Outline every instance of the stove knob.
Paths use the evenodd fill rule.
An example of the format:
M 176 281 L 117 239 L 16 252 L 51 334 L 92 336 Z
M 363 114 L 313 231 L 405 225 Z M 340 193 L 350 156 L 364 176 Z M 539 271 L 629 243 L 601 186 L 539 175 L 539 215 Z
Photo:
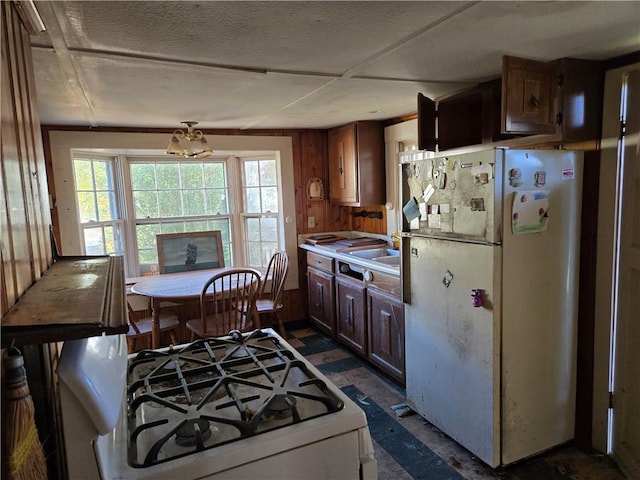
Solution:
M 369 271 L 370 270 L 365 270 L 363 274 L 363 277 L 365 281 L 370 282 L 372 281 L 374 277 L 373 272 Z

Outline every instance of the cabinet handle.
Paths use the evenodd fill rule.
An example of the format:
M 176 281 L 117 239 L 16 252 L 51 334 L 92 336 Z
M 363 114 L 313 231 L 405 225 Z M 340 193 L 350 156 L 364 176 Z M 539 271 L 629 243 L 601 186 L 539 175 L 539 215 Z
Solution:
M 539 108 L 540 107 L 540 103 L 539 99 L 532 94 L 530 97 L 529 102 L 531 106 L 535 108 Z
M 315 306 L 318 308 L 322 308 L 322 305 L 325 303 L 322 301 L 323 293 L 323 288 L 321 284 L 319 284 L 317 285 L 318 289 L 318 293 L 317 297 L 319 302 L 318 304 L 317 302 Z
M 339 158 L 339 168 L 338 170 L 340 175 L 342 175 L 344 172 L 344 161 L 342 155 Z
M 352 305 L 349 301 L 349 303 L 347 303 L 347 315 L 345 321 L 346 324 L 349 325 L 352 323 Z

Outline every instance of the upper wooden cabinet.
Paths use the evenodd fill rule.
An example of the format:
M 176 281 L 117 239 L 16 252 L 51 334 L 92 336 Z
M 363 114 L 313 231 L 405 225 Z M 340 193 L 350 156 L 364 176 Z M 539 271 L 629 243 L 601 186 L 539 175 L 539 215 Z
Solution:
M 328 130 L 329 182 L 329 195 L 331 203 L 352 206 L 380 205 L 385 203 L 384 156 L 384 140 L 382 123 L 373 121 L 359 121 Z
M 436 102 L 418 93 L 418 148 L 422 150 L 435 151 L 442 151 L 466 146 L 493 142 L 510 138 L 514 135 L 501 134 L 500 123 L 501 99 L 501 83 L 500 78 L 479 84 L 475 87 L 440 98 Z M 436 139 L 436 121 L 438 135 Z
M 556 80 L 555 65 L 548 63 L 543 63 L 504 55 L 503 60 L 502 87 L 502 123 L 504 132 L 529 135 L 540 133 L 555 133 L 556 125 L 554 104 L 556 87 Z
M 558 142 L 576 142 L 594 140 L 600 137 L 600 131 L 604 72 L 601 62 L 568 58 L 561 59 L 551 62 L 542 62 L 508 56 L 503 56 L 502 85 L 502 132 L 525 135 L 552 134 Z
M 591 141 L 600 138 L 600 130 L 604 73 L 601 62 L 566 58 L 550 62 L 544 62 L 504 56 L 502 77 L 461 92 L 434 100 L 418 93 L 418 148 L 422 150 L 441 151 L 473 145 L 486 144 L 505 141 L 504 145 L 520 145 L 553 144 Z

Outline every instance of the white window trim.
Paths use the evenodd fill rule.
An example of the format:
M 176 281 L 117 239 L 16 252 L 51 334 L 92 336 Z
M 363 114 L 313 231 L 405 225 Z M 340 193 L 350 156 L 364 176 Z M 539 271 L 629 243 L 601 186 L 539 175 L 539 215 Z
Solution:
M 73 159 L 72 150 L 87 150 L 106 155 L 162 155 L 164 146 L 167 142 L 167 134 L 142 133 L 50 131 L 49 135 L 56 193 L 56 205 L 58 212 L 60 235 L 61 239 L 60 248 L 63 255 L 80 255 L 82 251 L 78 221 L 73 172 Z M 208 135 L 209 143 L 218 151 L 275 151 L 279 152 L 280 160 L 282 193 L 281 193 L 284 239 L 282 243 L 290 258 L 290 266 L 285 289 L 298 289 L 298 274 L 295 202 L 292 137 L 264 136 L 234 136 Z

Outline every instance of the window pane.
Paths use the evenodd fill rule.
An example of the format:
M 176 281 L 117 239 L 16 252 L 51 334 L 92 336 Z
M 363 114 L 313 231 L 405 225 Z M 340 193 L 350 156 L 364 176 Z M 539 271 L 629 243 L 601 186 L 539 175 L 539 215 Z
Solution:
M 248 262 L 249 266 L 262 266 L 262 255 L 260 243 L 256 242 L 248 242 Z
M 112 254 L 117 252 L 116 235 L 115 229 L 111 226 L 105 226 L 103 230 L 104 234 L 105 248 L 105 254 Z
M 148 249 L 146 250 L 139 250 L 139 264 L 158 264 L 157 249 Z
M 276 162 L 277 161 L 273 160 L 260 161 L 260 180 L 262 186 L 277 186 L 277 173 Z
M 106 253 L 102 233 L 102 228 L 85 228 L 84 231 L 85 253 L 87 255 L 105 255 Z
M 273 254 L 278 248 L 278 244 L 275 242 L 263 242 L 261 246 L 262 248 L 262 264 L 259 266 L 268 266 L 269 261 Z
M 206 213 L 215 215 L 218 214 L 224 214 L 228 213 L 227 200 L 226 195 L 226 191 L 221 189 L 208 189 L 206 191 L 207 209 Z
M 185 231 L 184 223 L 182 222 L 166 222 L 168 223 L 163 223 L 161 226 L 161 233 L 165 234 L 174 233 L 181 233 Z
M 207 222 L 205 221 L 191 221 L 189 222 L 185 222 L 184 227 L 186 232 L 195 232 L 206 231 L 207 229 Z
M 194 190 L 190 191 L 186 190 L 188 191 L 184 191 L 183 197 L 184 203 L 184 211 L 185 215 L 201 215 L 205 214 L 205 192 L 202 190 Z
M 144 249 L 156 248 L 156 235 L 160 232 L 160 228 L 158 224 L 153 224 L 149 225 L 136 225 L 136 232 L 138 248 L 139 250 Z
M 155 189 L 155 170 L 153 164 L 148 164 L 132 163 L 130 167 L 132 188 L 134 190 Z
M 226 187 L 226 183 L 224 165 L 223 163 L 207 163 L 204 167 L 204 183 L 206 187 L 211 188 L 222 188 Z
M 149 217 L 154 218 L 158 217 L 159 213 L 157 197 L 155 191 L 138 191 L 133 193 L 135 216 L 137 218 L 145 218 Z
M 96 197 L 98 208 L 98 221 L 107 221 L 116 219 L 115 204 L 114 192 L 97 192 Z
M 248 188 L 245 190 L 246 202 L 245 209 L 246 213 L 260 213 L 262 212 L 260 200 L 260 188 Z
M 94 161 L 93 164 L 94 170 L 94 174 L 95 186 L 96 190 L 106 190 L 112 187 L 109 176 L 110 169 L 106 162 L 98 161 Z
M 91 221 L 97 221 L 97 214 L 95 211 L 94 196 L 93 192 L 77 192 L 80 221 L 81 223 L 85 223 Z
M 182 164 L 180 170 L 181 170 L 182 186 L 184 188 L 203 188 L 203 173 L 202 164 L 193 164 L 190 163 L 186 164 Z
M 182 206 L 181 193 L 180 189 L 176 191 L 172 190 L 161 192 L 159 196 L 159 208 L 161 217 L 178 217 L 183 215 Z
M 157 270 L 157 257 L 156 236 L 160 231 L 160 224 L 149 224 L 147 225 L 136 225 L 136 234 L 138 249 L 138 260 L 140 267 L 140 273 L 143 274 L 148 273 L 154 269 L 151 268 L 152 264 Z
M 262 193 L 262 212 L 264 213 L 268 212 L 277 213 L 278 211 L 278 191 L 277 187 L 267 187 L 261 189 Z
M 93 190 L 93 179 L 92 174 L 91 161 L 85 160 L 74 160 L 74 170 L 76 185 L 76 190 Z
M 277 222 L 276 218 L 260 218 L 261 233 L 261 237 L 262 241 L 277 242 L 278 239 Z
M 158 183 L 157 188 L 162 189 L 175 189 L 180 187 L 179 165 L 171 163 L 158 163 L 156 166 L 158 179 Z
M 246 222 L 246 226 L 247 232 L 246 231 L 247 238 L 251 241 L 260 241 L 260 219 L 256 218 L 247 218 Z
M 244 161 L 245 181 L 245 187 L 259 186 L 260 184 L 259 166 L 257 161 Z

